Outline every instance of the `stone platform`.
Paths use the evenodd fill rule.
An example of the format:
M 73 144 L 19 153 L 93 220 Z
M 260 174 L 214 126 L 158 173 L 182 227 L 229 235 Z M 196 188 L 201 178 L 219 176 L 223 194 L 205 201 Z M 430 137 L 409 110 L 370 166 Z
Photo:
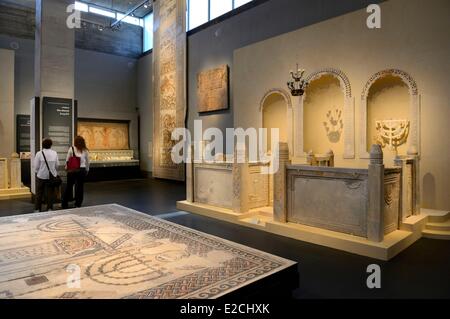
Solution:
M 389 260 L 408 247 L 422 237 L 424 230 L 431 215 L 440 214 L 436 211 L 426 210 L 422 210 L 420 215 L 415 215 L 408 218 L 401 224 L 400 229 L 394 231 L 384 236 L 383 242 L 375 242 L 362 237 L 304 225 L 290 222 L 284 223 L 273 221 L 273 214 L 270 207 L 251 210 L 247 213 L 243 214 L 238 214 L 229 209 L 221 208 L 205 204 L 193 203 L 186 201 L 178 201 L 177 208 L 181 210 L 226 221 L 283 236 L 348 252 L 381 260 Z
M 20 187 L 22 188 L 17 188 L 1 189 L 0 192 L 0 200 L 5 200 L 23 198 L 27 198 L 31 199 L 31 193 L 29 188 L 27 187 Z

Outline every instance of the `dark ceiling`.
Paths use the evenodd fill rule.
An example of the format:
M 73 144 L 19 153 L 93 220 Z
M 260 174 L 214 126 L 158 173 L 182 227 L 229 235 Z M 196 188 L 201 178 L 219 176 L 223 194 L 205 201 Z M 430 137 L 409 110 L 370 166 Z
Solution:
M 124 13 L 126 13 L 133 8 L 138 5 L 144 3 L 144 0 L 80 0 L 83 2 L 99 6 L 100 7 Z M 35 0 L 0 0 L 0 4 L 9 4 L 21 6 L 31 8 L 35 8 Z M 153 6 L 149 5 L 147 9 L 143 6 L 134 12 L 135 16 L 141 18 L 143 17 L 152 11 L 152 7 Z M 153 2 L 150 0 L 148 2 L 150 5 Z

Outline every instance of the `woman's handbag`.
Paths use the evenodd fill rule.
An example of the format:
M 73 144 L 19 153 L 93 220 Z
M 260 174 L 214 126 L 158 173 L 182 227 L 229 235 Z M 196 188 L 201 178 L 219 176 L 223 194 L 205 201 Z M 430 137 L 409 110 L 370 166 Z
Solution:
M 51 171 L 50 169 L 44 153 L 42 150 L 41 152 L 44 158 L 47 168 L 49 172 L 49 182 L 48 180 L 49 186 L 54 187 L 58 187 L 62 184 L 62 180 L 61 180 L 60 176 L 54 176 Z
M 69 157 L 67 164 L 67 170 L 68 172 L 75 171 L 79 169 L 80 169 L 81 163 L 81 158 L 76 156 L 76 155 L 73 145 L 72 148 L 72 155 L 73 156 Z

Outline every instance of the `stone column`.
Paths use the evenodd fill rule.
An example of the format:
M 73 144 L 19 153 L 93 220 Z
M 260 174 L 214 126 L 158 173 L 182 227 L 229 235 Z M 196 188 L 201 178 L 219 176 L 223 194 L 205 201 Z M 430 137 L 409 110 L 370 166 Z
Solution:
M 280 222 L 286 222 L 287 220 L 286 196 L 287 192 L 286 183 L 286 167 L 289 163 L 289 149 L 287 143 L 279 143 L 279 170 L 275 173 L 273 178 L 274 182 L 273 190 L 274 194 L 273 196 L 274 200 L 273 199 L 274 220 Z
M 367 235 L 369 240 L 379 242 L 383 241 L 384 237 L 384 216 L 383 212 L 384 208 L 384 174 L 383 153 L 380 145 L 374 143 L 370 150 L 370 163 L 368 169 L 368 198 Z
M 420 160 L 417 147 L 415 146 L 410 146 L 407 152 L 409 158 L 410 157 L 413 162 L 413 170 L 412 174 L 413 184 L 412 186 L 413 190 L 412 194 L 413 202 L 413 215 L 419 215 L 420 213 L 421 202 L 420 187 Z
M 15 147 L 14 143 L 15 139 L 14 124 L 14 74 L 15 52 L 11 50 L 0 49 L 0 76 L 1 74 L 0 86 L 0 158 L 8 158 L 14 151 Z
M 186 170 L 186 200 L 191 203 L 194 202 L 194 166 L 193 162 L 194 158 L 194 147 L 195 146 L 191 145 L 188 148 L 188 152 L 190 152 L 187 157 Z
M 235 160 L 232 167 L 233 189 L 233 197 L 232 204 L 233 212 L 238 213 L 244 213 L 248 212 L 249 208 L 248 202 L 249 200 L 249 176 L 247 146 L 238 144 L 235 149 Z
M 9 184 L 8 179 L 8 160 L 5 158 L 0 158 L 0 190 L 5 189 L 7 189 Z

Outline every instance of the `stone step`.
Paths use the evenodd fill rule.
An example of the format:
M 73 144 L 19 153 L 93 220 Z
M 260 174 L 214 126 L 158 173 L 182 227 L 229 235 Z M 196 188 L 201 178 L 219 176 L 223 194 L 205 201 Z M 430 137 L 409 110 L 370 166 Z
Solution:
M 433 223 L 439 223 L 444 222 L 450 219 L 450 212 L 446 211 L 442 211 L 427 209 L 423 209 L 422 207 L 421 212 L 422 213 L 428 215 L 428 222 Z
M 448 220 L 444 222 L 428 222 L 426 225 L 426 229 L 444 231 L 450 231 L 450 220 Z
M 424 238 L 436 239 L 445 240 L 450 240 L 450 231 L 442 231 L 436 230 L 427 229 L 423 230 L 422 234 Z

